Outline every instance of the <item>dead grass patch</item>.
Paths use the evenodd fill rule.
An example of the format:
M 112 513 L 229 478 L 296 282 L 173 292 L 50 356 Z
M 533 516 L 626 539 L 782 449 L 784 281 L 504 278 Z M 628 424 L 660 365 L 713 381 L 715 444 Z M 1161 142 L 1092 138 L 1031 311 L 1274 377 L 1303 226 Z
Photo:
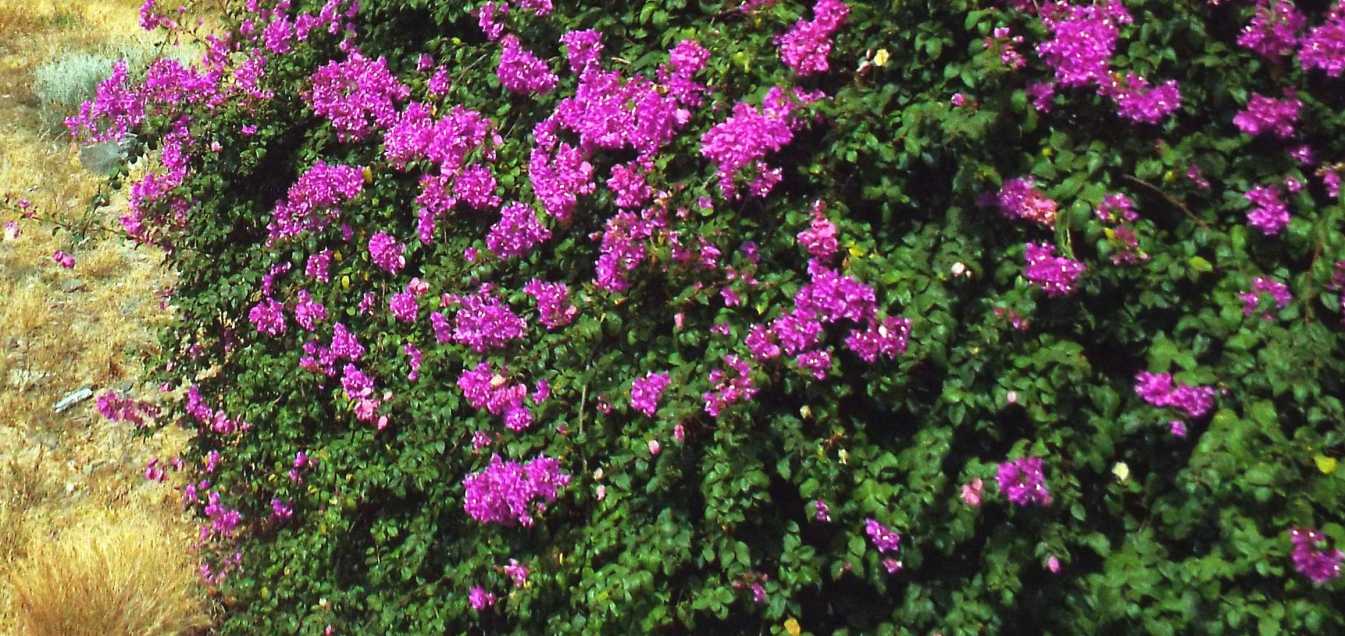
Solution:
M 132 509 L 126 512 L 96 511 L 55 536 L 31 536 L 25 557 L 8 573 L 13 595 L 13 616 L 18 633 L 34 636 L 77 636 L 182 634 L 204 626 L 205 618 L 196 570 L 189 555 L 181 549 L 182 537 L 176 528 L 165 526 L 160 518 Z

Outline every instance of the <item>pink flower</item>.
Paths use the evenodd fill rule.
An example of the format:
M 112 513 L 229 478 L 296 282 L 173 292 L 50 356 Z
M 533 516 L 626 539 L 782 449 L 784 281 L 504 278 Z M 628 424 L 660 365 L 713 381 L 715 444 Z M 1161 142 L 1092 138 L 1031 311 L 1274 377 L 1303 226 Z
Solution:
M 1000 463 L 997 470 L 997 479 L 1000 491 L 1011 502 L 1017 506 L 1022 507 L 1033 505 L 1049 506 L 1052 502 L 1052 496 L 1045 482 L 1042 459 L 1034 457 L 1026 457 Z
M 389 234 L 380 231 L 371 236 L 368 245 L 368 249 L 372 259 L 378 267 L 391 274 L 397 274 L 405 267 L 404 246 L 396 241 L 394 237 Z
M 1037 51 L 1046 65 L 1054 70 L 1055 82 L 1067 87 L 1096 85 L 1106 80 L 1112 55 L 1119 36 L 1118 25 L 1132 23 L 1132 18 L 1119 0 L 1109 0 L 1098 4 L 1076 5 L 1057 3 L 1047 5 L 1041 14 L 1042 20 L 1051 33 L 1051 38 L 1037 46 Z
M 578 30 L 568 32 L 561 37 L 561 42 L 566 48 L 567 59 L 572 73 L 581 74 L 590 67 L 599 63 L 603 48 L 600 31 L 591 30 Z
M 961 497 L 964 503 L 969 506 L 975 508 L 980 507 L 982 500 L 983 482 L 980 478 L 976 478 L 961 487 Z
M 817 499 L 813 502 L 815 511 L 814 514 L 814 519 L 818 522 L 823 523 L 827 523 L 831 522 L 831 519 L 829 507 L 823 499 Z
M 504 207 L 501 212 L 501 219 L 491 229 L 486 238 L 487 247 L 500 258 L 506 260 L 525 256 L 531 252 L 533 248 L 549 239 L 551 235 L 550 231 L 540 223 L 532 207 L 522 203 L 514 203 Z
M 661 445 L 658 440 L 652 439 L 647 442 L 648 450 L 651 456 L 657 456 L 661 451 Z
M 874 545 L 881 554 L 894 553 L 898 551 L 900 547 L 901 536 L 899 532 L 892 530 L 873 518 L 868 518 L 865 523 L 865 532 Z
M 543 510 L 546 504 L 555 500 L 560 490 L 570 482 L 570 476 L 561 471 L 557 460 L 541 455 L 527 463 L 507 462 L 495 454 L 485 469 L 467 476 L 463 483 L 465 491 L 464 509 L 475 520 L 482 523 L 510 526 L 517 524 L 526 527 L 534 525 L 533 513 Z
M 273 298 L 266 297 L 249 309 L 248 318 L 259 333 L 275 336 L 283 334 L 286 328 L 284 306 Z
M 1293 566 L 1297 571 L 1317 585 L 1322 585 L 1340 576 L 1342 571 L 1342 562 L 1345 562 L 1345 552 L 1338 548 L 1328 549 L 1327 536 L 1315 529 L 1303 528 L 1294 528 L 1291 532 Z
M 313 331 L 319 322 L 324 321 L 327 317 L 326 307 L 314 299 L 307 290 L 301 289 L 298 293 L 298 301 L 295 307 L 295 319 L 304 330 Z
M 1187 417 L 1196 418 L 1202 417 L 1212 409 L 1214 404 L 1215 391 L 1214 387 L 1200 387 L 1178 383 L 1174 386 L 1173 377 L 1168 373 L 1154 373 L 1143 371 L 1136 374 L 1135 393 L 1152 406 L 1174 408 L 1183 412 Z
M 75 260 L 73 256 L 61 250 L 56 250 L 53 255 L 53 261 L 62 268 L 71 269 L 75 266 Z
M 496 41 L 503 35 L 505 26 L 500 20 L 507 14 L 509 7 L 508 2 L 485 2 L 475 11 L 479 27 L 490 41 Z
M 511 342 L 523 337 L 527 329 L 527 325 L 508 305 L 498 298 L 490 287 L 484 285 L 476 293 L 462 298 L 460 307 L 455 318 L 452 337 L 453 341 L 471 347 L 473 351 L 480 353 L 505 347 Z
M 1086 266 L 1081 262 L 1064 257 L 1054 256 L 1054 246 L 1044 243 L 1029 243 L 1026 248 L 1026 264 L 1024 275 L 1030 283 L 1042 290 L 1050 297 L 1058 297 L 1071 295 L 1077 291 L 1078 278 L 1086 271 Z
M 654 416 L 657 410 L 660 397 L 670 382 L 669 374 L 648 372 L 645 376 L 637 379 L 632 383 L 631 392 L 631 404 L 634 409 L 650 417 Z
M 497 597 L 492 593 L 487 592 L 480 586 L 473 586 L 469 592 L 469 603 L 472 609 L 479 612 L 492 606 L 496 603 Z
M 768 93 L 761 110 L 745 102 L 736 103 L 729 119 L 712 127 L 701 137 L 701 154 L 716 165 L 721 193 L 727 198 L 737 197 L 736 178 L 748 168 L 753 168 L 759 175 L 772 169 L 763 160 L 767 154 L 779 150 L 792 141 L 794 130 L 804 123 L 791 116 L 793 106 L 787 98 L 800 96 L 796 91 L 775 87 Z
M 333 165 L 318 161 L 289 188 L 285 199 L 278 203 L 272 213 L 272 220 L 268 225 L 268 243 L 295 236 L 305 231 L 319 231 L 341 218 L 339 206 L 356 197 L 364 188 L 363 169 L 358 166 Z M 323 278 L 309 273 L 316 278 Z
M 316 115 L 330 119 L 340 141 L 357 141 L 366 138 L 372 131 L 389 128 L 395 121 L 397 116 L 396 103 L 404 100 L 410 95 L 410 89 L 398 81 L 388 69 L 386 58 L 370 60 L 357 51 L 351 51 L 347 60 L 330 62 L 318 69 L 311 78 L 311 88 L 302 95 Z
M 1246 108 L 1237 114 L 1233 121 L 1239 130 L 1253 136 L 1269 132 L 1282 139 L 1286 139 L 1293 136 L 1295 126 L 1299 118 L 1303 103 L 1290 93 L 1283 99 L 1274 99 L 1254 92 Z
M 283 522 L 293 517 L 293 509 L 292 505 L 278 498 L 273 498 L 271 501 L 272 515 L 274 519 Z
M 1120 116 L 1137 122 L 1153 124 L 1159 122 L 1177 110 L 1181 103 L 1180 92 L 1176 80 L 1169 80 L 1157 86 L 1153 86 L 1144 78 L 1133 73 L 1128 73 L 1123 80 L 1114 79 L 1103 83 L 1101 93 L 1111 98 L 1115 103 Z
M 797 234 L 797 241 L 811 256 L 823 261 L 829 260 L 835 255 L 839 248 L 837 227 L 826 217 L 823 211 L 824 207 L 819 200 L 813 207 L 813 218 L 808 229 L 802 231 Z
M 497 75 L 502 85 L 511 92 L 522 94 L 546 94 L 553 90 L 558 79 L 550 69 L 546 62 L 521 46 L 518 37 L 510 34 L 503 36 L 503 50 L 497 70 Z
M 1034 180 L 1030 177 L 1021 177 L 1005 181 L 996 195 L 995 199 L 1002 214 L 1011 219 L 1027 220 L 1049 228 L 1054 225 L 1058 204 L 1035 186 Z
M 166 478 L 166 474 L 163 468 L 160 464 L 158 458 L 152 458 L 146 466 L 144 473 L 145 480 L 163 482 Z
M 578 309 L 569 302 L 569 292 L 567 286 L 563 283 L 550 283 L 537 279 L 533 279 L 524 286 L 524 292 L 533 297 L 538 304 L 539 320 L 548 330 L 554 330 L 570 324 L 578 314 Z
M 1329 14 L 1325 22 L 1311 30 L 1302 41 L 1298 54 L 1300 64 L 1305 71 L 1316 69 L 1321 70 L 1329 77 L 1336 78 L 1345 73 L 1345 4 L 1337 2 Z
M 501 567 L 505 574 L 512 580 L 513 584 L 516 588 L 521 588 L 526 584 L 529 574 L 529 569 L 525 566 L 521 565 L 517 560 L 511 558 L 508 565 Z
M 1054 555 L 1050 555 L 1047 559 L 1045 565 L 1046 569 L 1053 574 L 1057 574 L 1060 572 L 1061 566 L 1059 559 Z
M 832 47 L 832 35 L 838 30 L 849 12 L 849 7 L 839 0 L 817 0 L 813 7 L 814 18 L 810 21 L 800 19 L 778 40 L 781 60 L 799 76 L 807 76 L 826 72 L 829 68 L 828 57 Z
M 1260 306 L 1263 297 L 1269 297 L 1278 311 L 1284 309 L 1292 299 L 1292 295 L 1287 285 L 1272 278 L 1258 276 L 1253 279 L 1252 289 L 1238 294 L 1244 305 L 1243 310 L 1244 316 L 1250 316 L 1255 313 Z M 1274 319 L 1272 315 L 1268 309 L 1261 317 L 1266 320 Z
M 1278 186 L 1255 186 L 1243 196 L 1253 204 L 1253 208 L 1247 215 L 1248 224 L 1255 228 L 1267 236 L 1278 235 L 1289 224 L 1291 217 L 1288 207 L 1281 199 L 1281 193 Z
M 1306 26 L 1306 18 L 1295 6 L 1293 0 L 1258 0 L 1258 4 L 1252 21 L 1244 28 L 1237 41 L 1240 46 L 1252 50 L 1269 60 L 1292 54 L 1300 39 L 1299 32 Z

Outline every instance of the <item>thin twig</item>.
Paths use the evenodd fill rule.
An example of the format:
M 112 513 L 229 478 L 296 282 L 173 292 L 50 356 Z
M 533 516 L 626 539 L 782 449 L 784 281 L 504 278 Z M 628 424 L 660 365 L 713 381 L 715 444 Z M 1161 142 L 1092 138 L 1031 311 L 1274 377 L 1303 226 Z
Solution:
M 1184 204 L 1171 196 L 1156 186 L 1150 183 L 1132 175 L 1123 175 L 1123 179 L 1144 187 L 1162 198 L 1175 207 L 1181 210 L 1194 221 L 1203 227 L 1209 227 L 1209 223 L 1199 217 Z

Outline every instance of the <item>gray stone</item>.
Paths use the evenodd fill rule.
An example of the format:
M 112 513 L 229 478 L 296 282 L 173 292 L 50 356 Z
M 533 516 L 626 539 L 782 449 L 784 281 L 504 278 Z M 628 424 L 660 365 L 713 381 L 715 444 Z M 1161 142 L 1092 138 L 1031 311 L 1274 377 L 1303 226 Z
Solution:
M 90 387 L 83 387 L 65 395 L 53 406 L 55 413 L 61 413 L 78 403 L 91 397 L 94 394 Z

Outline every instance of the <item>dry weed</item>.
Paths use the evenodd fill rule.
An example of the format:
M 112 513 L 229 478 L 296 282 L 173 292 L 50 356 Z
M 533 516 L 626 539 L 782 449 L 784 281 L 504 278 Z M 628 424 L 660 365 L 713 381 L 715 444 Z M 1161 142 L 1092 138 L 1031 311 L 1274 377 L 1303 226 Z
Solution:
M 186 538 L 156 516 L 137 511 L 116 513 L 102 509 L 53 537 L 33 536 L 25 556 L 9 573 L 15 624 L 18 633 L 34 636 L 80 636 L 184 634 L 205 625 L 198 576 L 190 556 L 180 548 Z

